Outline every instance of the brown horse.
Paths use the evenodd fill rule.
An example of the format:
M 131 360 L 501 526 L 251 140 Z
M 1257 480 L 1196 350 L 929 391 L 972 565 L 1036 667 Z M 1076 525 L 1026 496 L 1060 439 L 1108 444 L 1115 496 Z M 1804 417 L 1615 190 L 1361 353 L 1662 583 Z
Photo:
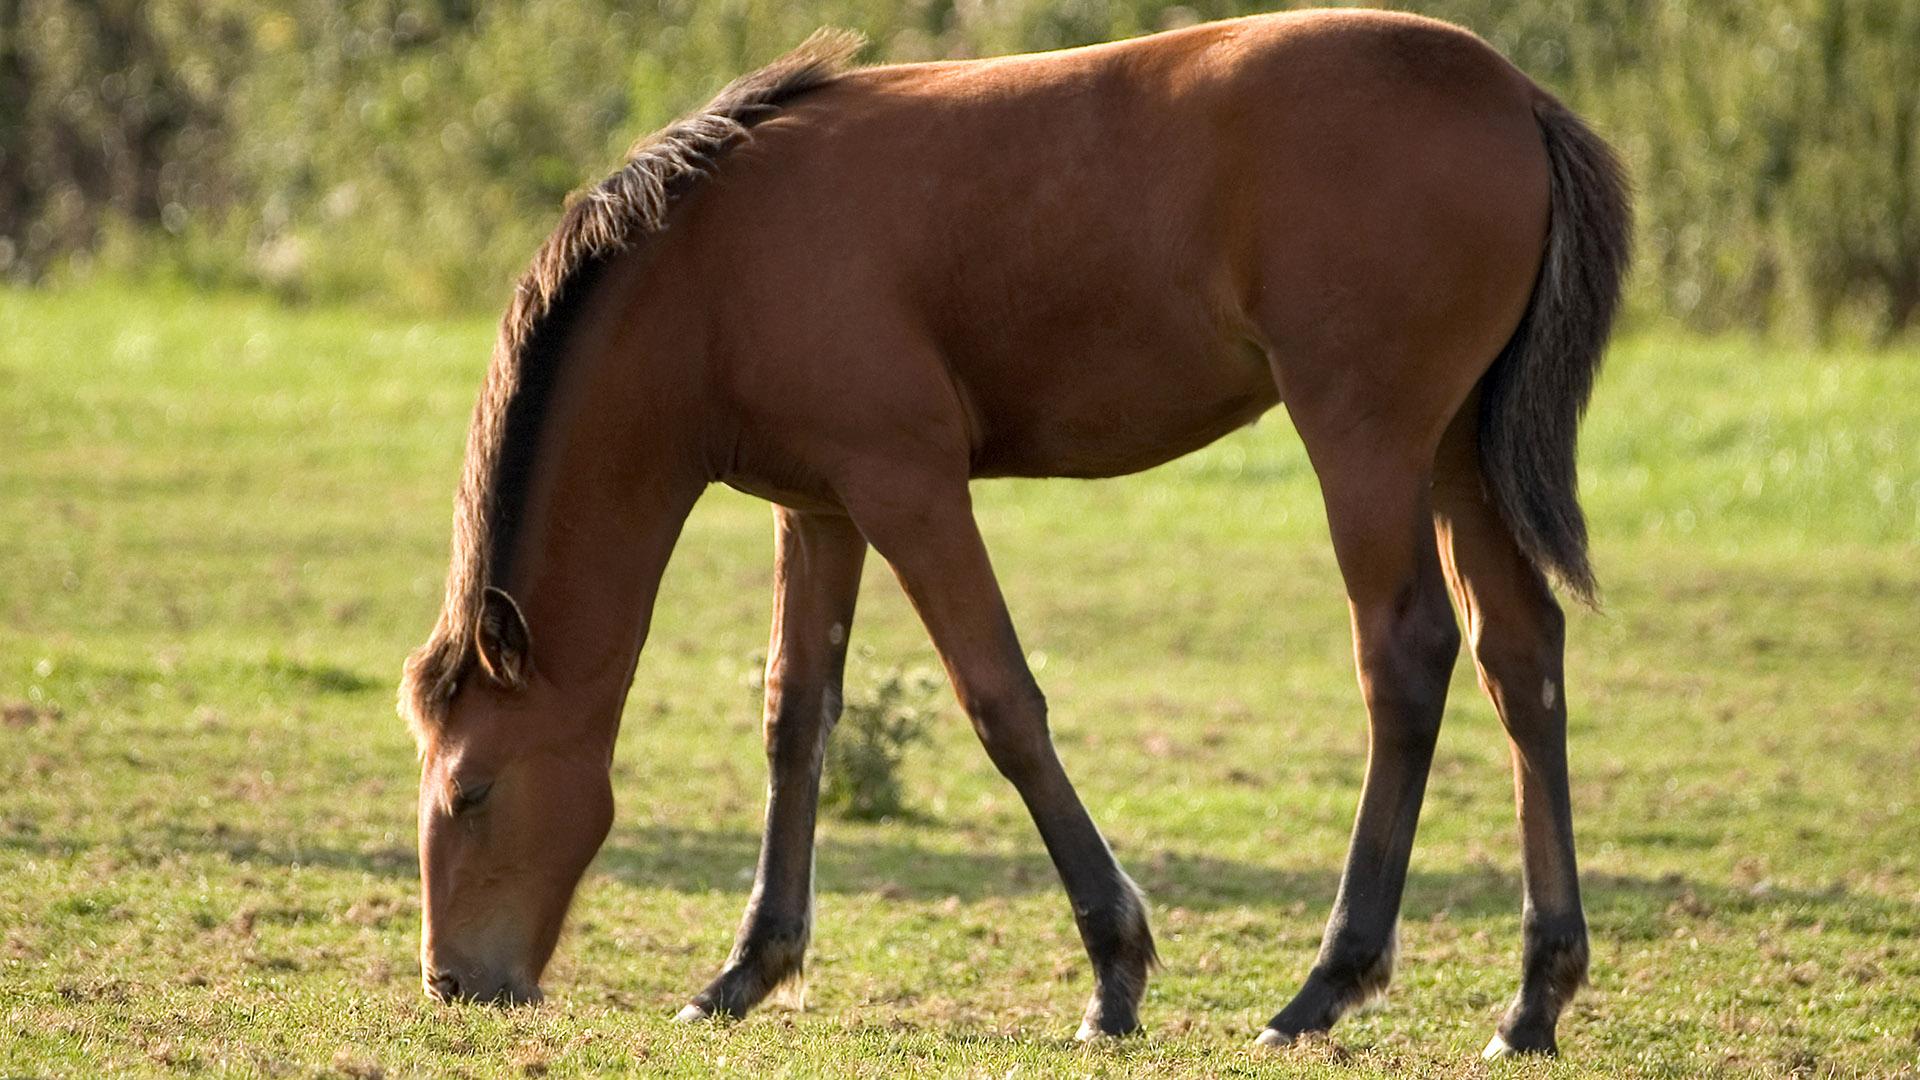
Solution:
M 887 559 L 925 623 L 986 752 L 1026 803 L 1063 882 L 1095 975 L 1081 1036 L 1130 1033 L 1155 952 L 1141 894 L 1119 867 L 1054 754 L 1045 712 L 970 510 L 969 480 L 989 476 L 1105 477 L 1145 469 L 1202 446 L 1283 401 L 1317 472 L 1349 605 L 1371 745 L 1351 850 L 1316 966 L 1259 1039 L 1270 1045 L 1322 1030 L 1388 983 L 1408 857 L 1460 636 L 1449 593 L 1511 743 L 1524 853 L 1524 975 L 1488 1053 L 1554 1050 L 1556 1020 L 1588 966 L 1569 812 L 1560 613 L 1546 575 L 1591 596 L 1584 524 L 1575 496 L 1575 433 L 1610 324 L 1627 255 L 1628 207 L 1616 159 L 1573 115 L 1473 35 L 1423 17 L 1354 11 L 1245 18 L 1057 54 L 847 70 L 856 39 L 825 33 L 636 147 L 622 168 L 575 200 L 517 288 L 471 427 L 444 608 L 429 641 L 408 660 L 401 703 L 419 741 L 424 981 L 436 998 L 532 999 L 577 884 L 613 819 L 609 759 L 661 576 L 684 520 L 705 486 L 720 481 L 776 503 L 778 572 L 764 718 L 771 782 L 758 875 L 731 956 L 681 1016 L 741 1015 L 801 970 L 809 936 L 817 789 L 867 545 Z

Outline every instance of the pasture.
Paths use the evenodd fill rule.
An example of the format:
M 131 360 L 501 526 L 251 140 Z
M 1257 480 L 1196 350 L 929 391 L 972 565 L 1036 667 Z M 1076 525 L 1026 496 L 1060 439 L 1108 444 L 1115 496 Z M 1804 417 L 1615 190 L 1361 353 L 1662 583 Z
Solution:
M 620 818 L 580 897 L 537 1008 L 430 1005 L 418 986 L 413 747 L 391 704 L 400 662 L 436 612 L 462 434 L 493 334 L 488 318 L 419 322 L 347 309 L 92 286 L 0 299 L 0 1075 L 566 1075 L 620 1071 L 690 1075 L 1913 1075 L 1920 1058 L 1920 353 L 1820 351 L 1642 329 L 1616 344 L 1585 430 L 1582 471 L 1606 610 L 1570 612 L 1568 672 L 1576 822 L 1593 944 L 1593 982 L 1561 1022 L 1564 1060 L 1483 1067 L 1475 1059 L 1518 980 L 1518 857 L 1504 737 L 1466 662 L 1459 666 L 1406 895 L 1399 974 L 1385 1006 L 1342 1022 L 1329 1042 L 1256 1055 L 1248 1043 L 1311 966 L 1352 820 L 1365 750 L 1344 605 L 1311 472 L 1282 412 L 1170 466 L 1118 482 L 988 482 L 975 487 L 981 518 L 1071 774 L 1124 864 L 1149 893 L 1163 964 L 1144 1003 L 1145 1037 L 1087 1049 L 1070 1042 L 1091 979 L 1062 895 L 1024 810 L 952 705 L 907 762 L 909 815 L 876 824 L 823 820 L 811 983 L 803 1012 L 770 1007 L 735 1025 L 668 1023 L 723 959 L 751 877 L 765 775 L 752 682 L 770 605 L 771 521 L 764 503 L 718 488 L 696 510 L 669 572 L 614 764 Z M 870 561 L 849 688 L 935 658 L 882 562 Z

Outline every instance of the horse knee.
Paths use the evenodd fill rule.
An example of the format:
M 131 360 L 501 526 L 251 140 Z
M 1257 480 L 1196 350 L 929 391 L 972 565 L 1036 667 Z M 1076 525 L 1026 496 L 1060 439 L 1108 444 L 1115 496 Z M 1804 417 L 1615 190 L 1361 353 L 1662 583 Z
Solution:
M 989 758 L 1001 774 L 1017 784 L 1032 774 L 1052 753 L 1045 698 L 1036 685 L 969 697 L 965 702 L 965 710 Z

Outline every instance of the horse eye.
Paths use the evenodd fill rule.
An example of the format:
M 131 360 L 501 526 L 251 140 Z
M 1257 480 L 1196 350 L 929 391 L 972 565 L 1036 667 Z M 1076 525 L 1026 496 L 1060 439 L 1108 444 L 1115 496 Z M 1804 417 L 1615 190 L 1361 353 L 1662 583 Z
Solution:
M 454 797 L 451 802 L 451 813 L 456 816 L 463 814 L 479 806 L 485 801 L 493 786 L 492 781 L 468 786 L 455 785 Z

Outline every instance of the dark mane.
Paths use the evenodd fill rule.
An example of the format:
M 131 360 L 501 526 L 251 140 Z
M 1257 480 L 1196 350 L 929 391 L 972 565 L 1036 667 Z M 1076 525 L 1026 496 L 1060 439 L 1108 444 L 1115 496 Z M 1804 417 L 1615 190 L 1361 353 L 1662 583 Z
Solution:
M 442 611 L 428 640 L 408 657 L 400 691 L 399 709 L 419 734 L 445 718 L 448 703 L 473 658 L 474 635 L 487 585 L 503 584 L 535 433 L 559 362 L 557 347 L 570 315 L 605 259 L 661 227 L 675 197 L 784 103 L 837 77 L 864 42 L 851 31 L 821 30 L 789 54 L 725 87 L 706 107 L 637 142 L 620 169 L 571 200 L 562 219 L 520 279 L 501 326 L 483 390 L 475 408 L 455 510 L 451 559 Z

